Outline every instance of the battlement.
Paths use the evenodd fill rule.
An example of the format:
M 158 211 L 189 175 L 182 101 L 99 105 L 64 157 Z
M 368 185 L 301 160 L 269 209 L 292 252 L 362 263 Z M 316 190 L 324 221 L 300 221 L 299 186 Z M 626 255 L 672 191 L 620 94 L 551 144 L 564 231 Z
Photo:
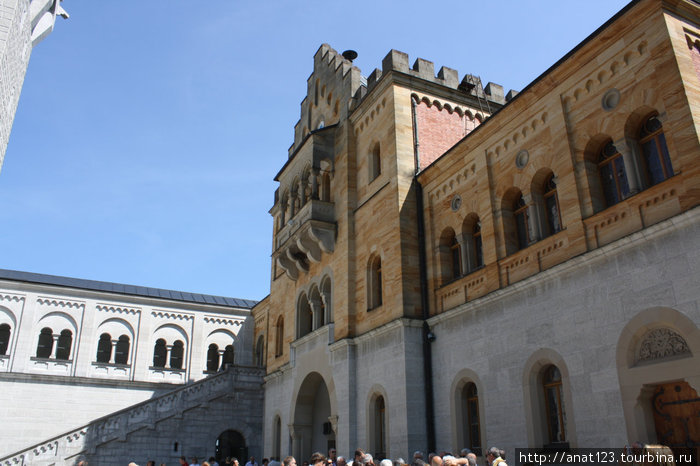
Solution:
M 487 101 L 494 104 L 498 109 L 518 93 L 512 90 L 505 94 L 501 85 L 490 82 L 483 86 L 479 77 L 471 74 L 464 75 L 460 81 L 458 70 L 443 66 L 435 74 L 435 66 L 433 62 L 418 57 L 410 67 L 408 54 L 391 49 L 382 61 L 382 69 L 375 68 L 365 80 L 359 68 L 329 45 L 323 43 L 314 55 L 314 69 L 307 81 L 307 94 L 301 102 L 301 116 L 295 125 L 294 142 L 289 149 L 290 158 L 309 134 L 321 126 L 329 126 L 345 119 L 364 99 L 367 94 L 381 81 L 382 77 L 392 72 L 408 75 L 458 92 L 467 98 L 472 97 L 475 103 Z
M 409 65 L 409 57 L 406 53 L 393 49 L 382 59 L 382 69 L 375 68 L 367 79 L 367 87 L 359 88 L 354 97 L 354 106 L 358 105 L 364 98 L 379 82 L 383 76 L 393 71 L 405 74 L 455 90 L 463 92 L 476 98 L 485 99 L 502 106 L 518 93 L 512 90 L 505 96 L 503 86 L 490 82 L 484 88 L 480 84 L 480 80 L 476 75 L 466 74 L 460 82 L 458 71 L 442 65 L 436 76 L 434 63 L 418 57 L 411 68 Z

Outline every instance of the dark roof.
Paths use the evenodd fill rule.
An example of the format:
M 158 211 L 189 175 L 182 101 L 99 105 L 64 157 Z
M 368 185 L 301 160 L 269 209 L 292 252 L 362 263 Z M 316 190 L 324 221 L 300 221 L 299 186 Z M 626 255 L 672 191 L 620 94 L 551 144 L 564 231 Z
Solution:
M 256 305 L 258 301 L 177 291 L 107 282 L 25 272 L 0 269 L 0 279 L 6 279 L 25 282 L 76 288 L 130 295 L 159 298 L 186 302 L 243 308 L 249 309 Z

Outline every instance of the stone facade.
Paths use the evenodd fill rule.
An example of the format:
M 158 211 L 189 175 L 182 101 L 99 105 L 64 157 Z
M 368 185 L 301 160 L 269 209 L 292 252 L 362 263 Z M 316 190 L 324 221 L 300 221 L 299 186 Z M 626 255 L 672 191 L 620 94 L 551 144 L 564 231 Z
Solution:
M 46 37 L 53 29 L 56 16 L 69 17 L 60 4 L 61 0 L 0 0 L 0 169 L 1 169 L 13 121 L 30 56 L 33 47 Z
M 0 430 L 3 439 L 0 457 L 89 423 L 94 420 L 177 389 L 181 385 L 201 380 L 216 373 L 228 364 L 244 367 L 252 366 L 253 330 L 249 310 L 256 302 L 250 301 L 32 274 L 0 271 L 0 389 L 14 403 L 2 405 L 2 418 L 8 420 Z M 215 437 L 211 444 L 199 445 L 213 453 Z M 247 439 L 252 447 L 258 442 L 256 437 Z M 216 423 L 224 431 L 224 423 Z
M 280 458 L 290 453 L 300 458 L 335 445 L 343 456 L 362 446 L 377 457 L 409 458 L 414 450 L 454 451 L 499 445 L 512 454 L 515 447 L 615 447 L 635 441 L 674 443 L 655 428 L 651 404 L 674 382 L 677 390 L 700 390 L 699 230 L 700 82 L 697 65 L 700 48 L 700 8 L 689 0 L 636 0 L 519 94 L 467 74 L 460 82 L 457 71 L 418 59 L 410 69 L 407 55 L 392 50 L 366 80 L 350 60 L 324 45 L 318 50 L 287 161 L 275 178 L 280 184 L 270 213 L 274 218 L 271 295 L 254 309 L 256 352 L 266 365 L 264 455 Z

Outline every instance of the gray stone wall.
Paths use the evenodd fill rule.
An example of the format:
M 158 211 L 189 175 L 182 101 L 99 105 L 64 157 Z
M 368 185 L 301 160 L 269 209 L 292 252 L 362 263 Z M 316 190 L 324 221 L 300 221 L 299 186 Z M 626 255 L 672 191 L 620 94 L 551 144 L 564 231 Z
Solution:
M 29 0 L 0 0 L 0 169 L 1 169 L 19 98 L 31 52 L 31 25 L 29 19 Z
M 182 412 L 181 416 L 171 417 L 154 425 L 152 429 L 146 428 L 130 433 L 122 440 L 116 440 L 97 446 L 92 453 L 84 455 L 90 463 L 105 466 L 122 466 L 132 461 L 142 465 L 152 458 L 158 465 L 162 462 L 171 465 L 178 464 L 178 458 L 184 454 L 188 460 L 194 455 L 201 461 L 215 455 L 217 438 L 226 430 L 234 430 L 242 434 L 246 442 L 248 454 L 260 459 L 262 451 L 262 391 L 237 391 L 229 396 L 223 397 Z
M 571 428 L 569 433 L 572 446 L 591 447 L 618 447 L 636 439 L 628 439 L 622 400 L 617 361 L 618 345 L 625 326 L 642 311 L 657 308 L 670 308 L 689 318 L 696 326 L 700 326 L 700 274 L 700 209 L 685 214 L 587 254 L 432 319 L 431 324 L 437 339 L 433 345 L 438 450 L 457 450 L 464 446 L 453 434 L 454 405 L 450 403 L 459 374 L 467 371 L 475 375 L 482 388 L 478 394 L 486 411 L 480 413 L 485 447 L 495 445 L 506 449 L 511 457 L 516 447 L 539 446 L 527 432 L 536 427 L 537 408 L 528 402 L 528 375 L 538 354 L 562 367 L 565 391 L 570 390 L 571 402 L 566 408 Z

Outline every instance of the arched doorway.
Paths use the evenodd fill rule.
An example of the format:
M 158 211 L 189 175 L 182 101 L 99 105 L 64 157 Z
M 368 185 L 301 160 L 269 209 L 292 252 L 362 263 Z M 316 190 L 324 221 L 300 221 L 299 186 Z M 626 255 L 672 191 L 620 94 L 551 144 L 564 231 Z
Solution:
M 628 438 L 647 443 L 668 445 L 676 454 L 687 453 L 692 450 L 700 454 L 700 343 L 700 330 L 693 321 L 679 311 L 667 308 L 651 308 L 638 314 L 630 320 L 621 333 L 617 349 L 617 365 L 623 409 L 627 426 Z
M 334 427 L 331 422 L 331 402 L 328 388 L 322 376 L 315 372 L 311 372 L 304 380 L 299 389 L 295 405 L 293 418 L 294 422 L 290 433 L 292 437 L 293 448 L 293 455 L 302 461 L 310 457 L 313 452 L 318 451 L 324 452 L 331 448 L 335 448 L 335 436 Z
M 237 457 L 242 465 L 248 460 L 248 451 L 244 437 L 238 432 L 234 430 L 225 430 L 217 439 L 215 449 L 215 455 L 218 462 L 220 462 L 229 457 Z

